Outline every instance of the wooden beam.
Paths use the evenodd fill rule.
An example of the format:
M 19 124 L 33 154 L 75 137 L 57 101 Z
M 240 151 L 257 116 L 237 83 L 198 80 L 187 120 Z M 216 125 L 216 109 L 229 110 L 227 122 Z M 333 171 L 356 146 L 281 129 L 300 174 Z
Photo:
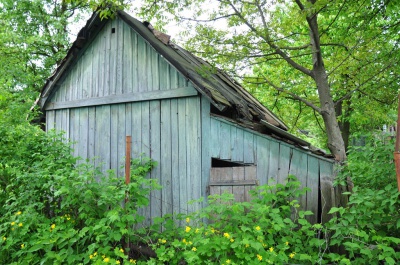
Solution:
M 83 107 L 105 105 L 122 103 L 131 102 L 136 102 L 143 101 L 164 99 L 169 98 L 174 98 L 194 96 L 198 95 L 198 91 L 191 87 L 183 87 L 179 88 L 170 90 L 161 90 L 133 93 L 117 95 L 111 95 L 102 97 L 82 99 L 72 101 L 48 103 L 45 108 L 46 112 L 48 110 L 63 109 Z

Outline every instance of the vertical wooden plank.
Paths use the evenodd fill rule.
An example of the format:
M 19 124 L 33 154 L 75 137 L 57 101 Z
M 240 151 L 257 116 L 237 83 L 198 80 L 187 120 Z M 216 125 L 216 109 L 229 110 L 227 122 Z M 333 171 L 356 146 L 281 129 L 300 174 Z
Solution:
M 97 36 L 94 40 L 91 47 L 92 51 L 92 61 L 91 80 L 91 92 L 90 96 L 93 97 L 98 97 L 99 75 L 99 55 L 102 51 L 99 42 L 100 44 L 99 39 L 101 39 Z
M 279 158 L 279 162 L 278 177 L 277 182 L 282 184 L 286 183 L 287 178 L 289 173 L 289 168 L 291 156 L 291 148 L 286 145 L 282 144 L 280 144 Z
M 179 175 L 179 160 L 180 156 L 179 151 L 179 140 L 180 136 L 179 131 L 179 118 L 178 105 L 178 101 L 182 101 L 182 99 L 171 99 L 171 114 L 170 118 L 171 134 L 171 175 L 172 177 L 171 181 L 172 193 L 173 213 L 180 213 L 180 195 L 181 191 Z
M 220 131 L 219 129 L 220 137 L 219 135 L 220 142 L 218 143 L 220 146 L 220 152 L 219 157 L 222 159 L 231 159 L 231 151 L 230 144 L 231 140 L 230 129 L 231 126 L 230 125 L 223 122 L 220 122 Z
M 253 138 L 254 134 L 248 131 L 244 131 L 243 133 L 244 143 L 243 147 L 244 157 L 244 163 L 253 164 L 255 160 L 254 157 L 255 151 L 254 140 Z
M 118 145 L 117 152 L 117 166 L 116 173 L 117 171 L 119 177 L 123 177 L 124 175 L 124 168 L 121 166 L 124 165 L 125 159 L 126 140 L 126 136 L 133 136 L 129 133 L 127 133 L 126 128 L 126 104 L 118 104 L 117 107 L 118 108 L 117 113 L 117 118 L 118 122 L 117 125 L 118 131 L 117 136 L 118 134 L 117 145 Z
M 232 191 L 233 194 L 236 202 L 244 202 L 245 200 L 245 187 L 243 186 L 233 186 Z M 234 181 L 237 180 L 243 180 L 245 176 L 244 167 L 233 167 L 232 170 L 232 178 Z
M 125 42 L 124 35 L 124 29 L 123 25 L 126 23 L 119 18 L 115 20 L 117 23 L 116 27 L 117 41 L 117 45 L 116 50 L 117 48 L 116 61 L 116 72 L 115 93 L 118 95 L 123 93 L 122 85 L 123 73 L 123 54 Z M 129 45 L 128 43 L 125 44 Z
M 230 143 L 229 143 L 231 151 L 231 160 L 234 161 L 242 161 L 238 159 L 240 159 L 240 157 L 238 154 L 238 144 L 237 131 L 241 129 L 235 126 L 230 126 Z
M 170 78 L 169 71 L 168 67 L 169 67 L 165 59 L 159 57 L 159 56 L 155 57 L 158 58 L 158 65 L 157 69 L 158 69 L 156 76 L 160 77 L 159 78 L 159 89 L 162 90 L 166 90 L 170 88 Z
M 202 139 L 201 148 L 202 148 L 201 152 L 202 156 L 201 161 L 202 167 L 201 171 L 202 181 L 202 191 L 201 196 L 205 198 L 208 194 L 206 193 L 208 184 L 210 179 L 211 160 L 210 149 L 210 144 L 213 142 L 209 139 L 212 139 L 211 129 L 210 112 L 210 103 L 203 95 L 201 98 L 201 117 Z M 207 202 L 206 203 L 206 199 L 202 206 L 205 206 Z
M 107 41 L 106 30 L 105 30 L 101 32 L 101 37 L 99 41 L 99 52 L 100 52 L 99 56 L 98 69 L 99 69 L 98 73 L 98 77 L 97 77 L 99 81 L 98 84 L 98 96 L 101 97 L 105 95 L 104 92 L 106 85 L 106 67 L 105 67 L 107 52 L 107 44 L 106 46 Z M 105 25 L 105 29 L 107 28 Z
M 55 110 L 48 110 L 50 111 L 46 111 L 46 132 L 48 132 L 54 129 L 55 127 Z
M 220 168 L 212 167 L 210 170 L 210 182 L 220 182 L 221 180 L 221 178 L 224 172 L 224 168 Z M 221 195 L 221 186 L 220 186 L 212 185 L 214 186 L 210 186 L 209 193 L 210 191 L 210 195 Z
M 95 133 L 96 125 L 96 107 L 89 107 L 88 110 L 88 158 L 90 159 L 94 159 L 95 157 L 96 131 Z
M 190 193 L 189 200 L 196 200 L 200 198 L 201 194 L 201 182 L 202 184 L 201 175 L 201 163 L 198 162 L 201 160 L 201 140 L 200 107 L 200 97 L 188 97 L 190 98 L 185 98 L 186 102 L 186 109 L 188 112 L 186 113 L 187 135 L 187 152 L 188 162 L 187 166 L 188 172 L 188 183 L 187 189 Z M 197 202 L 190 205 L 190 210 L 193 211 L 199 210 L 201 205 L 201 204 Z
M 131 104 L 132 122 L 132 158 L 139 158 L 142 152 L 141 148 L 142 144 L 141 145 L 142 139 L 142 132 L 141 128 L 142 120 L 142 111 L 141 102 L 136 102 Z
M 262 136 L 258 135 L 257 137 L 256 135 L 257 147 L 257 157 L 256 161 L 257 167 L 257 179 L 259 180 L 260 184 L 260 185 L 264 185 L 268 183 L 268 178 L 269 164 L 270 158 L 269 145 L 270 141 L 266 138 Z
M 147 86 L 147 79 L 149 74 L 147 72 L 148 67 L 147 64 L 149 63 L 147 51 L 147 46 L 144 40 L 139 36 L 138 35 L 137 41 L 137 45 L 138 49 L 137 54 L 137 61 L 138 65 L 137 69 L 138 75 L 138 90 L 134 92 L 142 92 L 147 91 L 148 87 Z
M 119 157 L 118 148 L 118 139 L 121 138 L 125 138 L 125 136 L 120 134 L 120 131 L 118 127 L 118 116 L 119 114 L 118 109 L 118 105 L 115 105 L 115 104 L 110 106 L 111 117 L 110 120 L 111 132 L 110 137 L 110 165 L 111 169 L 115 171 L 116 174 L 118 174 L 118 167 L 119 169 L 118 160 L 118 155 Z
M 292 149 L 292 158 L 290 162 L 290 169 L 289 174 L 293 175 L 297 178 L 300 183 L 301 181 L 301 187 L 299 188 L 303 188 L 307 187 L 307 166 L 308 164 L 307 159 L 308 155 L 296 149 Z M 304 195 L 299 198 L 300 210 L 306 210 L 307 206 L 307 197 L 305 193 Z
M 223 169 L 223 173 L 224 174 L 220 175 L 220 180 L 224 182 L 232 182 L 233 178 L 233 172 L 232 167 L 226 167 L 221 169 Z M 221 186 L 221 194 L 226 193 L 233 194 L 233 186 Z
M 310 191 L 307 191 L 307 210 L 313 211 L 314 215 L 306 217 L 309 222 L 312 223 L 317 223 L 320 217 L 319 218 L 318 207 L 320 202 L 319 201 L 319 190 L 320 186 L 319 174 L 320 176 L 319 169 L 319 162 L 317 158 L 313 156 L 309 155 L 307 161 L 307 185 L 310 189 Z
M 220 132 L 220 122 L 217 120 L 211 117 L 210 119 L 211 131 L 210 129 L 211 133 L 209 136 L 210 144 L 210 153 L 211 157 L 217 158 L 221 158 L 220 157 L 221 150 L 220 152 L 221 146 Z
M 79 113 L 79 134 L 78 155 L 85 161 L 88 157 L 88 143 L 89 127 L 89 123 L 88 119 L 89 117 L 88 108 L 80 108 Z
M 173 155 L 171 152 L 171 137 L 172 139 L 171 130 L 171 100 L 167 99 L 161 101 L 161 158 L 160 162 L 162 179 L 161 177 L 162 193 L 162 214 L 172 214 L 172 189 L 171 156 Z
M 188 191 L 186 190 L 188 177 L 187 162 L 188 164 L 187 151 L 187 130 L 186 115 L 187 111 L 186 106 L 186 100 L 182 99 L 178 101 L 178 125 L 179 129 L 178 134 L 179 134 L 178 145 L 179 161 L 178 170 L 180 187 L 179 200 L 180 204 L 179 205 L 180 210 L 185 214 L 188 210 Z
M 110 40 L 109 59 L 109 86 L 108 91 L 109 89 L 109 95 L 115 95 L 116 93 L 116 82 L 117 72 L 116 74 L 117 68 L 117 63 L 118 57 L 117 59 L 118 37 L 119 32 L 118 25 L 118 18 L 111 21 L 111 28 L 109 32 L 108 32 Z
M 151 174 L 151 178 L 154 179 L 161 185 L 161 164 L 160 166 L 161 158 L 161 142 L 160 144 L 161 136 L 161 104 L 159 100 L 155 100 L 150 102 L 150 143 L 151 153 L 150 155 L 153 160 L 158 162 L 158 165 L 152 170 Z M 162 212 L 161 197 L 161 190 L 155 190 L 151 192 L 151 217 L 161 216 Z
M 133 64 L 135 64 L 134 59 L 135 61 L 134 54 L 133 56 L 136 43 L 133 34 L 134 34 L 130 27 L 126 23 L 122 23 L 123 31 L 123 38 L 127 42 L 123 44 L 122 59 L 122 72 L 121 76 L 122 80 L 122 93 L 133 93 L 133 80 L 134 70 Z
M 65 131 L 69 131 L 70 132 L 68 136 L 65 137 L 69 138 L 73 143 L 72 147 L 73 149 L 73 156 L 77 157 L 78 156 L 79 156 L 78 150 L 80 142 L 79 141 L 79 137 L 80 133 L 79 128 L 79 111 L 81 111 L 77 108 L 70 110 L 70 120 L 68 129 L 64 129 Z M 66 126 L 64 119 L 63 121 L 63 127 Z M 64 115 L 65 111 L 66 110 L 61 110 Z
M 326 161 L 322 160 L 319 161 L 320 169 L 320 177 L 321 199 L 321 208 L 322 212 L 321 215 L 321 219 L 322 223 L 324 223 L 330 220 L 332 216 L 328 214 L 329 210 L 335 205 L 334 199 L 335 200 L 334 194 L 335 194 L 333 183 L 334 179 L 333 178 L 333 171 L 332 164 Z
M 269 161 L 268 180 L 268 184 L 274 184 L 278 183 L 279 164 L 280 148 L 279 142 L 272 140 L 270 140 L 269 157 Z
M 96 115 L 95 138 L 96 136 L 95 144 L 96 148 L 95 150 L 95 154 L 99 159 L 96 165 L 100 165 L 100 169 L 104 172 L 110 168 L 110 133 L 111 135 L 110 128 L 110 118 L 111 114 L 109 105 L 102 106 L 96 106 Z
M 244 174 L 245 180 L 257 180 L 257 167 L 255 166 L 246 166 L 245 168 L 244 166 L 244 170 L 245 176 Z M 249 191 L 254 188 L 254 185 L 247 185 L 244 187 L 245 193 L 244 193 L 245 195 L 244 200 L 246 201 L 250 201 L 251 199 L 251 195 L 250 197 Z

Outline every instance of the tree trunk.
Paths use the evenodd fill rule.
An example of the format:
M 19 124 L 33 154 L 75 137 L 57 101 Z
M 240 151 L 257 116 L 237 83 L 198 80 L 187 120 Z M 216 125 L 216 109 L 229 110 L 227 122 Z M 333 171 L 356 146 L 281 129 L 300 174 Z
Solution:
M 307 18 L 308 23 L 310 30 L 310 38 L 313 55 L 313 63 L 312 76 L 316 84 L 318 90 L 321 112 L 324 122 L 328 140 L 328 147 L 335 159 L 340 162 L 344 162 L 346 159 L 345 145 L 343 139 L 338 123 L 335 111 L 335 107 L 331 93 L 326 68 L 325 68 L 322 56 L 319 36 L 319 32 L 317 18 L 317 14 L 315 14 Z
M 352 110 L 350 102 L 341 101 L 339 102 L 335 102 L 335 107 L 336 115 L 337 117 L 341 116 L 341 120 L 338 121 L 339 127 L 340 128 L 345 147 L 346 152 L 348 151 L 350 135 L 350 127 L 351 125 L 349 121 L 349 117 Z

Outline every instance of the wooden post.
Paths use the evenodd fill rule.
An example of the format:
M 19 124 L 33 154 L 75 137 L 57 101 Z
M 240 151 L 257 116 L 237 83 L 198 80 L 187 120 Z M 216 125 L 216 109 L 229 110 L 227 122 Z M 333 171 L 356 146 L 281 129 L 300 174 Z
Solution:
M 130 183 L 130 173 L 131 167 L 130 169 L 131 161 L 131 146 L 132 140 L 131 136 L 126 136 L 126 147 L 125 164 L 125 183 L 128 184 Z
M 400 93 L 399 95 L 398 112 L 398 116 L 396 132 L 396 140 L 394 156 L 396 171 L 397 178 L 398 190 L 400 193 Z

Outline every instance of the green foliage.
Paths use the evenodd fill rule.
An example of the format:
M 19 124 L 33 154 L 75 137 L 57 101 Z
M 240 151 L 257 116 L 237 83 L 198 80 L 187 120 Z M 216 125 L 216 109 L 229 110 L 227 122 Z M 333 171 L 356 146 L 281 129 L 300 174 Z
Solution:
M 379 131 L 376 133 L 368 133 L 362 134 L 358 137 L 354 137 L 354 141 L 355 145 L 350 147 L 349 152 L 347 165 L 341 169 L 338 180 L 344 180 L 348 177 L 350 177 L 356 186 L 362 188 L 373 188 L 377 190 L 382 190 L 388 185 L 394 183 L 396 179 L 395 166 L 393 160 L 393 153 L 395 144 L 394 140 L 388 135 Z M 358 146 L 356 145 L 356 139 L 361 139 L 366 145 Z
M 151 260 L 146 264 L 181 264 L 183 260 L 189 264 L 258 264 L 262 263 L 269 264 L 297 263 L 308 264 L 321 258 L 325 254 L 314 250 L 326 249 L 326 241 L 315 237 L 321 229 L 320 225 L 312 225 L 306 220 L 306 216 L 313 213 L 306 211 L 298 211 L 299 205 L 295 198 L 305 193 L 305 189 L 299 189 L 300 183 L 294 177 L 290 177 L 286 185 L 279 184 L 272 186 L 261 186 L 252 191 L 252 202 L 233 202 L 233 194 L 224 194 L 220 196 L 210 196 L 208 206 L 196 213 L 190 214 L 179 218 L 181 222 L 171 219 L 166 219 L 164 226 L 166 231 L 158 235 L 158 243 L 153 246 L 157 254 L 157 258 Z
M 126 185 L 124 179 L 115 177 L 111 171 L 106 175 L 84 162 L 76 166 L 77 159 L 70 155 L 71 151 L 69 147 L 60 141 L 61 137 L 52 133 L 48 135 L 37 130 L 35 135 L 30 134 L 37 129 L 28 127 L 24 131 L 20 128 L 8 133 L 0 151 L 0 178 L 2 187 L 0 197 L 0 233 L 1 237 L 0 250 L 0 264 L 100 264 L 104 261 L 117 262 L 129 262 L 129 247 L 132 242 L 138 242 L 145 233 L 143 226 L 137 227 L 145 218 L 138 213 L 139 208 L 148 205 L 148 195 L 151 189 L 159 187 L 154 181 L 145 177 L 155 164 L 149 160 L 135 160 L 130 184 Z

